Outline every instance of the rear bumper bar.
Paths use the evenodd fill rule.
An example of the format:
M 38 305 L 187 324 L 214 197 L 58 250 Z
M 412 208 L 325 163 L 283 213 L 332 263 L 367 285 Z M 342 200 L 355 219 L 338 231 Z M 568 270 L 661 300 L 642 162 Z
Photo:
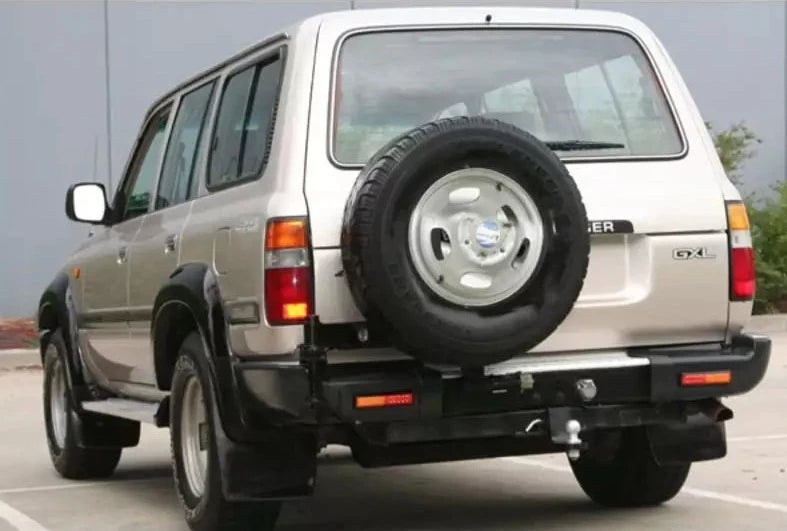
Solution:
M 249 418 L 257 416 L 276 423 L 314 426 L 349 425 L 382 442 L 403 442 L 515 435 L 535 419 L 553 423 L 555 414 L 588 419 L 587 425 L 599 428 L 678 422 L 708 406 L 708 400 L 747 392 L 759 383 L 767 369 L 771 346 L 770 340 L 764 336 L 739 335 L 728 345 L 707 345 L 629 350 L 622 363 L 611 363 L 608 358 L 599 363 L 546 367 L 530 370 L 527 363 L 510 365 L 508 369 L 476 374 L 430 368 L 413 361 L 332 365 L 306 359 L 296 363 L 236 362 L 234 366 L 240 401 Z M 413 405 L 376 409 L 356 409 L 356 396 L 412 392 Z M 680 385 L 683 373 L 730 371 L 730 384 L 687 387 Z M 595 388 L 593 394 L 579 391 L 589 383 Z

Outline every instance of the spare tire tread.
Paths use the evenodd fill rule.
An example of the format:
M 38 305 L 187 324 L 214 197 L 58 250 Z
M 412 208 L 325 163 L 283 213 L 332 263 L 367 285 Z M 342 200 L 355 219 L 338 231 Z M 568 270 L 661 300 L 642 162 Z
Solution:
M 560 208 L 557 191 L 569 195 L 564 199 L 578 208 L 582 230 L 562 233 L 553 243 L 553 250 L 574 248 L 575 255 L 585 258 L 564 265 L 571 268 L 570 282 L 562 287 L 561 293 L 572 293 L 570 304 L 554 304 L 548 292 L 545 296 L 542 312 L 547 335 L 565 319 L 582 287 L 588 264 L 589 244 L 586 215 L 579 191 L 561 161 L 534 136 L 506 123 L 481 117 L 456 117 L 427 123 L 397 137 L 381 148 L 357 178 L 345 208 L 342 235 L 342 254 L 346 275 L 356 303 L 373 328 L 383 328 L 398 348 L 426 361 L 477 366 L 504 360 L 538 344 L 544 337 L 532 337 L 527 341 L 504 334 L 494 338 L 489 334 L 479 337 L 478 328 L 447 320 L 424 307 L 422 294 L 417 293 L 410 278 L 416 273 L 396 261 L 374 260 L 374 242 L 381 205 L 385 205 L 383 195 L 396 185 L 394 171 L 406 157 L 410 157 L 426 142 L 445 132 L 482 127 L 489 131 L 515 136 L 530 144 L 540 144 L 545 149 L 520 161 L 533 172 L 539 172 L 539 180 Z M 393 296 L 397 305 L 404 304 L 401 312 L 407 315 L 401 320 L 391 314 L 397 310 L 387 303 Z M 564 174 L 556 177 L 541 168 L 545 163 L 563 169 Z M 388 293 L 379 293 L 379 283 L 371 280 L 389 278 Z M 502 153 L 508 149 L 502 138 L 497 145 Z M 413 326 L 403 327 L 391 322 L 405 320 Z M 433 334 L 428 331 L 448 329 L 451 334 Z M 570 224 L 572 220 L 554 220 Z M 546 270 L 543 275 L 554 274 Z M 387 301 L 383 305 L 374 301 Z

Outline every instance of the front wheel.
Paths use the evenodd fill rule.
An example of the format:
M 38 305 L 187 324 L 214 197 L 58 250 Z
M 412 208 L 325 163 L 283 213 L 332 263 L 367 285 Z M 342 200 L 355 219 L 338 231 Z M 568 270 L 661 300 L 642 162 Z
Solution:
M 571 464 L 574 474 L 584 492 L 595 502 L 601 505 L 611 507 L 634 507 L 658 505 L 671 499 L 680 491 L 689 473 L 690 463 L 664 466 L 658 464 L 652 454 L 646 432 L 644 428 L 631 428 L 613 432 L 608 432 L 597 438 L 593 449 Z
M 111 447 L 97 448 L 80 446 L 79 442 L 82 425 L 90 419 L 78 419 L 73 409 L 65 363 L 67 354 L 64 342 L 60 331 L 55 331 L 51 336 L 46 351 L 44 362 L 44 380 L 43 399 L 46 436 L 51 460 L 58 473 L 65 478 L 78 479 L 102 478 L 112 475 L 117 465 L 123 450 L 119 447 Z
M 181 348 L 174 372 L 171 390 L 170 421 L 173 470 L 177 493 L 185 510 L 187 523 L 193 529 L 199 531 L 217 530 L 226 531 L 237 531 L 251 529 L 258 531 L 269 531 L 273 529 L 278 518 L 280 502 L 233 502 L 225 499 L 221 486 L 221 473 L 213 427 L 214 419 L 212 413 L 213 398 L 210 378 L 198 361 L 205 356 L 200 334 L 194 333 L 186 338 Z

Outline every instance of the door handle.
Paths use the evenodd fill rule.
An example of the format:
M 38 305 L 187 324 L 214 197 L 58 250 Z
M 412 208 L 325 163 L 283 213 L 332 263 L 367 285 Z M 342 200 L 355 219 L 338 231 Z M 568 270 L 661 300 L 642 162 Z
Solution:
M 177 235 L 171 234 L 166 236 L 165 241 L 165 245 L 164 249 L 165 253 L 170 253 L 175 251 L 177 247 Z
M 124 264 L 127 260 L 127 247 L 125 246 L 121 246 L 118 250 L 117 263 L 120 264 Z

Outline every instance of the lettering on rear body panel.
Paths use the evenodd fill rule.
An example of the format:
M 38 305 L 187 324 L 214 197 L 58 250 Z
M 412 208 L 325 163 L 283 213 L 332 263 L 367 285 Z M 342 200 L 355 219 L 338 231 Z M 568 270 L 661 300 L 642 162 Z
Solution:
M 591 234 L 605 234 L 628 233 L 633 233 L 633 224 L 627 220 L 590 220 L 588 223 L 588 232 Z

